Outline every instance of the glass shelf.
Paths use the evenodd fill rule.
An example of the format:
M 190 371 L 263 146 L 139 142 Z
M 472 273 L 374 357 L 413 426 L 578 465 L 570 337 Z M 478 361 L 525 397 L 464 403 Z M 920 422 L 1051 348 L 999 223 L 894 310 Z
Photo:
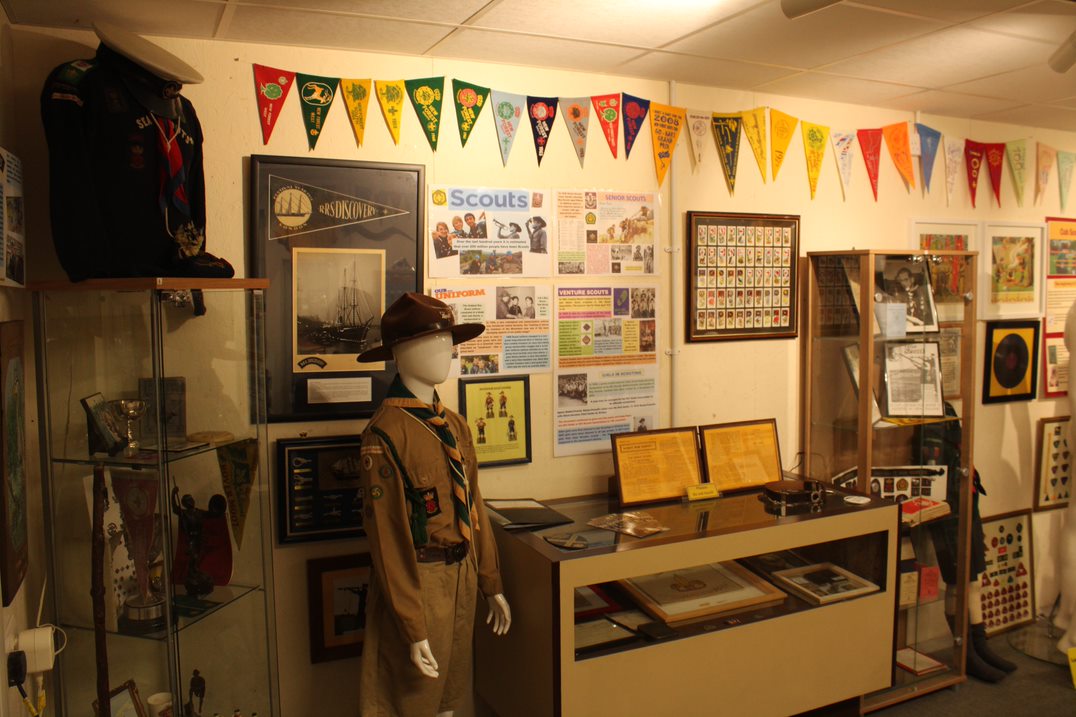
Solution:
M 140 450 L 135 457 L 126 457 L 121 454 L 110 456 L 106 454 L 97 454 L 83 458 L 65 457 L 52 457 L 52 461 L 59 464 L 91 466 L 102 465 L 107 467 L 130 468 L 156 468 L 160 462 L 171 463 L 202 454 L 221 448 L 255 439 L 257 437 L 253 435 L 247 437 L 234 439 L 219 443 L 208 443 L 185 450 L 179 451 L 165 451 L 162 459 L 160 451 L 150 450 Z

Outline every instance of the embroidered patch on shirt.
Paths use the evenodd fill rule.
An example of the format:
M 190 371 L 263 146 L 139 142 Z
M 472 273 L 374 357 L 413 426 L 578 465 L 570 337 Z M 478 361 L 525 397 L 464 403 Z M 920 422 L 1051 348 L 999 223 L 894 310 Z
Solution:
M 422 491 L 422 498 L 425 505 L 427 517 L 432 517 L 440 514 L 441 512 L 437 490 L 436 488 L 430 488 Z
M 384 491 L 380 486 L 372 486 L 370 492 L 371 497 L 373 500 L 377 500 L 383 497 Z
M 379 475 L 384 479 L 390 479 L 395 477 L 395 470 L 390 464 L 386 463 L 380 467 L 379 471 Z
M 371 455 L 367 454 L 362 456 L 361 462 L 363 470 L 369 471 L 373 469 L 373 459 Z

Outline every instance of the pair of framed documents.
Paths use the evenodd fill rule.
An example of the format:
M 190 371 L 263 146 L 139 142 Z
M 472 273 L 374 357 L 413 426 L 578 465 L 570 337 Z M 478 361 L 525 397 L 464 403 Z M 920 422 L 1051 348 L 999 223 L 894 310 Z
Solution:
M 690 487 L 710 483 L 720 491 L 753 488 L 782 478 L 776 422 L 773 418 L 760 420 L 617 434 L 611 435 L 616 484 L 621 506 L 682 499 Z

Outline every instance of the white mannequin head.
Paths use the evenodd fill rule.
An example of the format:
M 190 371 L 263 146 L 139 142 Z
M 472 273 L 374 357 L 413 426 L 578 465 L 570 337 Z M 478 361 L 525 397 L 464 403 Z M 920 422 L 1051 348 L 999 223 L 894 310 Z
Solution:
M 435 386 L 446 379 L 450 370 L 452 356 L 453 338 L 452 333 L 446 330 L 399 343 L 391 348 L 402 382 L 417 398 L 432 405 Z

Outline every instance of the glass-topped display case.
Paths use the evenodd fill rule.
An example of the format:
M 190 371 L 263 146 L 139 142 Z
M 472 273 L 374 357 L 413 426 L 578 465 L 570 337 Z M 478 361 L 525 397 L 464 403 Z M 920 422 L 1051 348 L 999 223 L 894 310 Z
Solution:
M 50 599 L 68 644 L 57 660 L 59 715 L 106 714 L 103 701 L 119 710 L 124 702 L 172 704 L 172 714 L 277 714 L 272 594 L 262 297 L 267 281 L 145 278 L 44 284 L 33 286 L 38 366 Z
M 802 437 L 805 475 L 900 503 L 902 534 L 899 551 L 892 556 L 900 568 L 892 687 L 865 697 L 862 708 L 866 711 L 963 681 L 968 570 L 974 405 L 976 253 L 960 251 L 854 251 L 809 253 L 807 263 Z M 951 592 L 953 613 L 945 614 L 946 590 Z

